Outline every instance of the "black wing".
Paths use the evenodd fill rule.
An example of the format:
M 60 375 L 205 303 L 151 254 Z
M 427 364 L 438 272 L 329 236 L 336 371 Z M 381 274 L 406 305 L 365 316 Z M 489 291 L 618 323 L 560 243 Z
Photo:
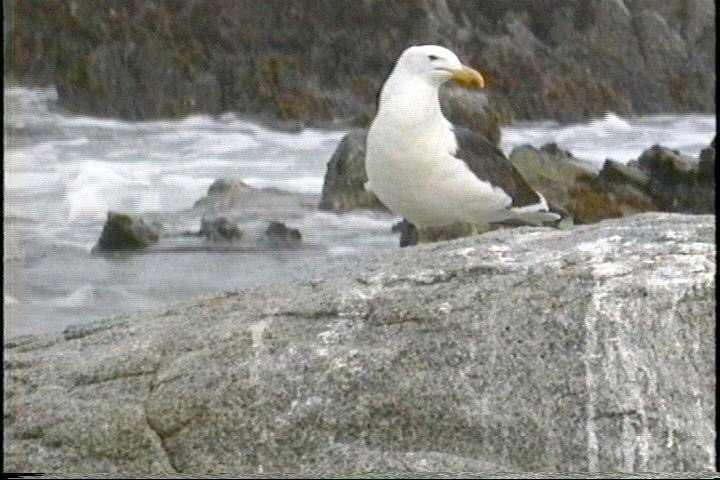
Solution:
M 481 135 L 463 127 L 453 126 L 453 130 L 457 139 L 458 148 L 455 157 L 464 162 L 475 176 L 482 180 L 500 188 L 512 198 L 512 207 L 520 207 L 540 203 L 540 197 L 534 189 L 528 185 L 526 181 L 505 156 L 501 150 Z

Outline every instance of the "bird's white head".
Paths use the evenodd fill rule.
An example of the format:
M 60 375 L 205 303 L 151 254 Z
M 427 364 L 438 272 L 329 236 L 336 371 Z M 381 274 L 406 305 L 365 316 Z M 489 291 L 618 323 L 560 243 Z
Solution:
M 446 48 L 434 45 L 410 46 L 399 57 L 395 69 L 401 72 L 426 79 L 430 83 L 438 86 L 448 80 L 452 79 L 459 83 L 472 88 L 484 88 L 485 80 L 479 72 L 467 66 L 463 65 L 455 54 Z

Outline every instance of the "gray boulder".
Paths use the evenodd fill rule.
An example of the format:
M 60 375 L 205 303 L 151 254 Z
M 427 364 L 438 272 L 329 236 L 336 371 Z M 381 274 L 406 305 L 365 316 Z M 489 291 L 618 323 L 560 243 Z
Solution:
M 118 250 L 128 250 L 141 249 L 154 244 L 158 242 L 162 228 L 161 224 L 154 222 L 148 223 L 141 218 L 110 211 L 97 244 L 93 247 L 93 252 L 98 252 Z
M 564 230 L 533 228 L 494 231 L 483 236 L 404 249 L 352 263 L 316 279 L 206 297 L 159 312 L 139 313 L 66 329 L 62 335 L 11 337 L 4 344 L 4 470 L 91 474 L 95 472 L 161 474 L 231 472 L 237 475 L 366 471 L 667 472 L 715 471 L 715 253 L 715 216 L 646 214 Z

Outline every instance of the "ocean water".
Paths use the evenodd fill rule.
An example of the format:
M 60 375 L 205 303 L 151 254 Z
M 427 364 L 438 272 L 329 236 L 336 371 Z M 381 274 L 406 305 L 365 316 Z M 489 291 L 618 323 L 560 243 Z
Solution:
M 397 247 L 398 239 L 389 229 L 398 218 L 386 213 L 362 211 L 339 215 L 299 206 L 290 226 L 299 228 L 309 249 L 238 252 L 187 252 L 99 256 L 89 254 L 100 234 L 108 209 L 133 214 L 176 211 L 191 208 L 216 178 L 235 178 L 257 187 L 273 187 L 309 195 L 319 201 L 326 164 L 345 132 L 308 129 L 295 133 L 275 131 L 228 113 L 217 117 L 198 115 L 179 120 L 133 122 L 68 114 L 57 107 L 55 91 L 14 87 L 4 89 L 4 279 L 5 335 L 48 332 L 121 313 L 151 308 L 159 309 L 204 294 L 313 276 L 351 256 L 358 257 Z M 507 153 L 520 144 L 542 145 L 552 140 L 578 157 L 590 160 L 600 167 L 605 158 L 626 162 L 656 142 L 694 156 L 711 141 L 716 129 L 714 115 L 665 115 L 624 119 L 610 113 L 587 123 L 560 125 L 550 121 L 519 124 L 504 129 L 502 148 Z M 195 219 L 186 228 L 197 230 Z

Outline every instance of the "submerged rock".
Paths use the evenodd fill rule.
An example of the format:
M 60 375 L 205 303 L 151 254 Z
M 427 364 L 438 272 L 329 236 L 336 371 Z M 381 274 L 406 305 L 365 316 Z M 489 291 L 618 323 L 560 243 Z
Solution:
M 205 237 L 207 240 L 214 241 L 229 241 L 241 239 L 243 235 L 237 225 L 225 217 L 218 217 L 209 219 L 203 218 L 201 221 L 201 227 L 198 235 Z
M 98 242 L 93 249 L 94 252 L 141 249 L 154 244 L 158 242 L 163 226 L 155 222 L 147 223 L 141 218 L 110 211 L 108 214 L 107 219 Z
M 298 229 L 287 227 L 283 222 L 272 221 L 270 223 L 265 231 L 266 238 L 272 243 L 300 243 L 302 236 Z
M 715 216 L 645 214 L 565 230 L 530 228 L 497 231 L 481 236 L 399 250 L 346 265 L 323 278 L 209 296 L 161 313 L 145 312 L 74 328 L 67 334 L 5 340 L 4 470 L 63 473 L 130 472 L 157 474 L 231 472 L 239 475 L 393 470 L 408 471 L 640 472 L 715 471 L 715 304 Z
M 317 196 L 313 195 L 290 192 L 271 187 L 263 188 L 257 188 L 235 179 L 218 179 L 210 185 L 206 196 L 196 201 L 191 212 L 200 212 L 204 215 L 217 215 L 259 220 L 270 211 L 284 216 L 296 214 L 300 209 L 314 208 L 317 201 Z

